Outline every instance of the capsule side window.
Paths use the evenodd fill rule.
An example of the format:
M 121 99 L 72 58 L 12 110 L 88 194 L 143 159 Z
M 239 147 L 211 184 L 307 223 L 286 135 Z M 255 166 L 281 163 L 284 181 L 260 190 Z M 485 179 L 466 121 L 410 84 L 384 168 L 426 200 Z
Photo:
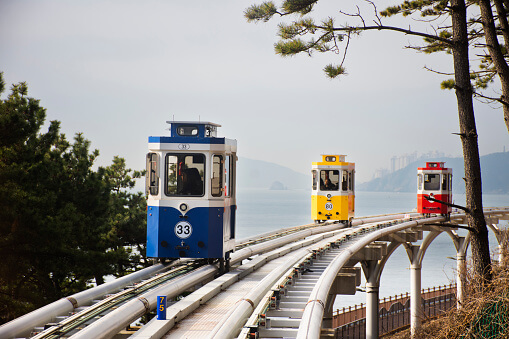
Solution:
M 159 158 L 157 153 L 148 153 L 146 160 L 146 194 L 154 195 L 158 195 L 159 189 L 158 160 Z
M 222 195 L 223 177 L 222 172 L 223 174 L 223 156 L 221 155 L 215 155 L 213 156 L 212 165 L 211 188 L 211 193 L 213 197 L 219 197 Z
M 317 170 L 312 170 L 312 190 L 317 190 L 318 175 Z
M 418 174 L 418 190 L 422 190 L 423 188 L 423 176 L 422 174 Z
M 448 178 L 447 174 L 443 174 L 445 175 L 442 175 L 442 190 L 444 191 L 448 190 Z
M 344 170 L 343 172 L 342 170 L 342 176 L 341 185 L 342 191 L 347 191 L 348 189 L 348 180 L 349 174 L 348 176 L 348 171 Z
M 349 191 L 353 191 L 353 173 L 352 171 L 348 171 L 348 189 Z
M 448 174 L 449 180 L 449 191 L 452 191 L 452 174 Z
M 168 196 L 203 196 L 204 194 L 205 157 L 203 154 L 176 154 L 168 153 L 166 156 L 166 177 L 165 194 Z
M 199 131 L 197 126 L 180 126 L 175 130 L 177 130 L 177 134 L 181 136 L 197 136 Z

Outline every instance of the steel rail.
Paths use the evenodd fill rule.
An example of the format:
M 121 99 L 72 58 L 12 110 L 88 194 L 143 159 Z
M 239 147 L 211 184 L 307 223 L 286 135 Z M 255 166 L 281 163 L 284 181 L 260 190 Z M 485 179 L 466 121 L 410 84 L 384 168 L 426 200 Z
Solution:
M 84 306 L 88 306 L 93 301 L 101 298 L 105 295 L 113 293 L 129 285 L 131 285 L 143 280 L 152 275 L 170 269 L 169 265 L 157 264 L 152 266 L 117 279 L 59 300 L 27 314 L 8 323 L 0 326 L 0 337 L 28 337 L 35 327 L 54 322 L 57 316 L 71 313 L 79 307 Z M 336 222 L 331 222 L 319 225 L 311 224 L 292 227 L 281 230 L 266 233 L 255 237 L 251 237 L 239 242 L 237 246 L 242 247 L 248 243 L 253 245 L 243 248 L 232 255 L 232 264 L 241 261 L 254 255 L 268 251 L 282 244 L 287 243 L 301 239 L 311 235 L 325 232 L 345 226 Z M 394 218 L 402 218 L 409 213 L 391 214 L 379 216 L 362 218 L 353 221 L 353 226 L 358 225 L 368 222 L 372 222 L 390 220 Z M 285 239 L 282 243 L 277 239 Z
M 252 314 L 268 291 L 275 287 L 277 282 L 286 277 L 289 270 L 306 256 L 313 255 L 314 251 L 319 251 L 325 247 L 341 238 L 345 237 L 345 233 L 353 233 L 354 229 L 347 229 L 340 233 L 331 234 L 319 242 L 312 244 L 305 248 L 292 252 L 289 258 L 275 270 L 266 276 L 254 289 L 250 291 L 240 300 L 236 303 L 234 308 L 230 309 L 224 318 L 222 322 L 215 327 L 208 336 L 211 338 L 223 339 L 221 338 L 232 338 L 239 334 L 246 321 Z
M 96 339 L 103 338 L 111 338 L 121 330 L 138 318 L 154 309 L 157 303 L 157 296 L 165 295 L 170 298 L 178 296 L 187 290 L 193 287 L 202 280 L 212 279 L 216 274 L 218 269 L 213 265 L 206 265 L 194 271 L 157 287 L 145 293 L 114 310 L 78 332 L 69 338 L 83 338 L 87 339 L 92 338 Z
M 167 311 L 167 321 L 161 321 L 154 319 L 131 337 L 133 338 L 155 338 L 161 336 L 172 328 L 176 322 L 183 319 L 193 311 L 219 293 L 236 282 L 242 279 L 267 263 L 275 259 L 304 248 L 308 253 L 313 254 L 309 249 L 310 245 L 316 247 L 316 243 L 335 235 L 348 231 L 342 229 L 333 231 L 329 233 L 319 234 L 309 237 L 298 242 L 288 244 L 284 247 L 280 247 L 272 251 L 257 256 L 247 263 L 240 266 L 209 283 L 204 286 L 170 307 Z M 285 267 L 280 267 L 272 273 L 280 276 L 284 275 L 284 271 Z M 297 257 L 302 261 L 302 254 Z
M 417 226 L 420 221 L 416 220 L 407 222 L 383 229 L 371 234 L 368 234 L 361 238 L 357 239 L 342 251 L 329 265 L 318 280 L 309 297 L 308 302 L 305 307 L 299 328 L 297 338 L 320 338 L 321 325 L 324 311 L 329 291 L 337 274 L 344 265 L 348 262 L 349 258 L 364 247 L 382 236 L 409 228 Z M 435 218 L 428 218 L 423 220 L 436 222 L 445 220 L 445 217 L 439 217 Z
M 248 237 L 243 238 L 236 242 L 236 247 L 240 249 L 240 248 L 269 240 L 279 236 L 294 233 L 298 231 L 310 228 L 322 227 L 325 225 L 336 224 L 340 224 L 340 221 L 326 221 L 320 224 L 313 223 L 302 225 L 284 228 Z M 402 218 L 406 215 L 415 216 L 421 215 L 414 212 L 409 212 L 407 213 L 396 213 L 371 216 L 354 219 L 352 223 L 353 226 L 361 224 L 367 222 L 372 222 L 396 219 Z
M 162 272 L 171 268 L 171 266 L 163 264 L 157 264 L 152 266 L 100 285 L 61 299 L 29 313 L 0 326 L 0 338 L 29 337 L 36 327 L 55 322 L 56 318 L 61 315 L 65 315 L 74 312 L 77 308 L 90 305 L 92 301 L 100 299 L 104 296 L 118 291 L 130 285 L 135 284 L 155 274 Z M 294 233 L 296 227 L 292 227 L 287 229 L 284 233 Z M 269 232 L 267 239 L 272 239 L 277 232 Z M 264 241 L 264 237 L 258 237 L 257 241 L 260 242 Z M 238 245 L 242 246 L 243 242 Z
M 240 310 L 228 319 L 224 321 L 221 327 L 221 332 L 215 333 L 211 336 L 214 338 L 231 337 L 237 335 L 240 330 L 239 338 L 250 338 L 254 335 L 256 336 L 257 329 L 252 331 L 254 328 L 258 328 L 258 321 L 264 323 L 270 321 L 265 317 L 266 309 L 271 308 L 278 308 L 278 301 L 281 295 L 285 295 L 287 287 L 292 285 L 297 281 L 298 283 L 300 273 L 293 272 L 293 274 L 287 274 L 284 278 L 282 283 L 281 279 L 277 284 L 273 286 L 270 292 L 264 296 L 266 303 L 260 303 L 244 325 L 239 328 L 239 324 L 243 323 L 249 315 Z M 384 224 L 376 223 L 366 224 L 366 226 L 346 229 L 344 233 L 337 237 L 332 237 L 327 239 L 327 245 L 319 249 L 315 248 L 314 252 L 313 259 L 309 261 L 308 266 L 312 266 L 311 262 L 332 250 L 343 246 L 354 239 L 357 236 L 368 233 L 375 232 L 381 228 L 394 225 L 394 221 L 399 223 L 404 222 L 401 220 L 395 220 Z M 297 272 L 303 272 L 307 269 L 299 268 Z M 290 331 L 287 336 L 293 336 Z M 241 316 L 242 320 L 237 317 Z M 275 336 L 282 335 L 280 333 Z M 295 333 L 298 331 L 295 328 Z
M 95 287 L 72 295 L 54 302 L 0 326 L 0 338 L 28 337 L 34 328 L 43 324 L 54 322 L 57 316 L 70 313 L 80 306 L 88 305 L 94 300 L 105 295 L 118 291 L 122 287 L 139 282 L 153 275 L 168 269 L 168 265 L 157 264 Z
M 287 235 L 283 237 L 274 239 L 243 248 L 233 253 L 231 257 L 231 263 L 234 264 L 257 254 L 266 252 L 283 245 L 292 242 L 297 241 L 306 237 L 317 234 L 324 233 L 343 228 L 345 228 L 345 225 L 337 222 L 323 225 L 319 227 L 306 229 Z M 420 214 L 414 213 L 400 213 L 402 214 L 382 215 L 384 216 L 369 217 L 355 220 L 352 222 L 352 226 L 359 226 L 368 223 L 372 223 L 388 221 L 410 217 L 420 216 Z
M 108 338 L 113 336 L 121 330 L 144 314 L 156 308 L 157 300 L 157 296 L 162 295 L 166 295 L 168 299 L 175 297 L 205 280 L 209 280 L 213 276 L 218 273 L 218 268 L 211 264 L 202 270 L 200 269 L 189 274 L 184 278 L 175 280 L 146 293 L 111 312 L 95 322 L 89 325 L 76 334 L 70 337 L 74 339 L 85 338 Z M 258 248 L 251 250 L 247 248 L 233 254 L 231 260 L 234 264 L 255 255 L 257 255 L 267 252 L 271 250 L 278 249 L 282 252 L 287 253 L 308 244 L 321 240 L 326 236 L 323 234 L 310 234 L 310 229 L 299 234 L 300 238 L 296 238 L 296 234 L 253 246 Z M 300 239 L 304 239 L 299 243 L 293 244 L 287 248 L 280 249 L 286 244 L 293 243 Z M 337 225 L 331 225 L 329 231 L 334 231 L 339 232 Z M 271 260 L 278 255 L 272 254 Z
M 382 229 L 375 233 L 368 234 L 354 242 L 338 255 L 324 271 L 311 293 L 305 308 L 300 324 L 297 336 L 298 339 L 311 338 L 320 338 L 321 325 L 324 312 L 324 306 L 326 303 L 328 295 L 335 278 L 340 270 L 345 264 L 351 256 L 363 248 L 363 247 L 385 235 L 396 232 L 423 224 L 427 224 L 431 222 L 436 222 L 445 221 L 446 217 L 434 217 L 425 219 L 410 221 Z M 485 216 L 495 216 L 505 212 L 509 211 L 506 207 L 498 210 L 488 209 L 484 211 Z M 467 216 L 463 213 L 450 215 L 450 221 L 463 220 Z
M 135 284 L 131 287 L 129 287 L 118 293 L 110 296 L 94 304 L 80 312 L 73 315 L 59 323 L 46 329 L 40 333 L 32 337 L 32 339 L 53 338 L 58 338 L 68 333 L 89 320 L 100 315 L 108 310 L 137 296 L 154 287 L 197 268 L 204 265 L 197 262 L 190 262 L 190 263 L 175 267 L 168 271 L 155 276 L 140 283 Z
M 258 286 L 240 301 L 236 305 L 222 321 L 220 325 L 212 331 L 212 336 L 217 338 L 230 337 L 239 332 L 242 324 L 262 298 L 273 285 L 275 279 L 288 279 L 285 271 L 290 263 L 298 259 L 302 261 L 302 256 L 313 251 L 313 255 L 325 244 L 333 243 L 337 241 L 334 237 L 347 239 L 346 233 L 351 235 L 373 229 L 373 226 L 354 228 L 339 229 L 335 225 L 335 230 L 325 233 L 308 237 L 298 243 L 293 243 L 283 248 L 279 247 L 273 251 L 266 254 L 260 254 L 248 263 L 237 268 L 233 271 L 214 280 L 167 309 L 167 320 L 163 321 L 154 319 L 133 335 L 132 338 L 160 338 L 172 328 L 176 322 L 180 321 L 200 306 L 238 280 L 269 261 L 289 252 L 289 250 L 299 250 L 304 245 L 308 246 L 306 253 L 290 254 L 293 259 L 289 259 L 282 265 L 271 273 L 257 285 Z M 322 232 L 325 226 L 321 226 Z
M 290 257 L 275 270 L 274 270 L 269 274 L 252 290 L 247 293 L 226 315 L 223 322 L 219 324 L 212 330 L 209 336 L 213 338 L 233 338 L 240 330 L 243 326 L 246 320 L 252 313 L 263 297 L 278 280 L 304 256 L 310 253 L 310 248 L 303 248 L 291 253 Z
M 157 295 L 165 295 L 169 298 L 176 297 L 184 291 L 206 280 L 210 279 L 211 270 L 213 270 L 212 276 L 218 273 L 217 267 L 210 265 L 210 271 L 208 269 L 192 275 L 192 277 L 185 280 L 186 288 L 181 289 L 178 281 L 168 283 L 157 289 L 159 294 L 154 294 L 148 291 L 146 295 L 139 296 L 138 301 L 131 301 L 111 312 L 102 318 L 89 325 L 76 334 L 71 338 L 107 338 L 117 333 L 142 315 L 155 309 Z M 307 229 L 240 249 L 232 254 L 230 259 L 232 265 L 240 262 L 255 255 L 267 252 L 285 245 L 308 237 L 314 235 L 328 232 L 344 228 L 344 224 L 332 223 L 325 226 L 315 228 Z M 409 214 L 396 214 L 398 215 L 382 216 L 355 220 L 352 225 L 361 225 L 370 222 L 375 222 L 391 220 L 395 218 L 403 218 Z
M 236 338 L 251 338 L 251 329 L 258 327 L 261 315 L 265 315 L 270 307 L 272 300 L 277 301 L 274 297 L 274 291 L 278 291 L 287 286 L 289 282 L 293 284 L 296 276 L 296 272 L 300 270 L 300 266 L 306 265 L 304 264 L 310 260 L 309 255 L 303 258 L 295 265 L 289 270 L 283 274 L 281 278 L 277 281 L 273 288 L 266 293 L 246 322 L 243 326 L 240 333 Z

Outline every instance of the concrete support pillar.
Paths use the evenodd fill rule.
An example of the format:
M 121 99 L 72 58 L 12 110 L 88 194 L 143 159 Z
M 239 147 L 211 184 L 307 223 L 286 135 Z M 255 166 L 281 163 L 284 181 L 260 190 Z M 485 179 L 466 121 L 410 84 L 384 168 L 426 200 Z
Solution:
M 322 328 L 327 329 L 332 329 L 333 310 L 333 306 L 336 296 L 335 294 L 329 294 L 327 300 L 325 307 L 324 312 L 322 323 Z
M 504 256 L 505 256 L 504 252 L 504 246 L 507 246 L 507 233 L 503 232 L 498 226 L 499 220 L 497 218 L 495 223 L 486 224 L 492 232 L 495 234 L 498 244 L 498 254 L 499 252 L 498 259 L 501 264 L 505 259 Z M 490 221 L 493 222 L 493 220 Z
M 464 290 L 466 285 L 466 254 L 458 252 L 456 257 L 457 261 L 457 275 L 456 279 L 457 289 L 456 294 L 457 304 L 457 308 L 460 309 L 463 305 L 465 294 Z
M 410 297 L 410 318 L 411 338 L 416 338 L 416 331 L 421 327 L 422 321 L 422 312 L 421 289 L 421 274 L 420 245 L 411 245 L 407 244 L 405 247 L 411 264 L 410 267 L 410 271 L 411 275 L 410 280 L 411 284 L 410 289 L 411 294 Z
M 417 265 L 411 264 L 411 293 L 410 304 L 411 308 L 410 313 L 411 335 L 412 338 L 416 338 L 416 331 L 421 327 L 422 321 L 422 308 L 421 285 L 421 265 L 417 264 Z
M 499 257 L 499 262 L 502 263 L 506 260 L 505 256 L 506 256 L 508 240 L 507 237 L 507 233 L 506 233 L 499 230 L 496 234 L 498 243 Z
M 379 331 L 378 327 L 379 323 L 379 267 L 378 260 L 367 260 L 362 262 L 362 266 L 366 280 L 366 339 L 378 339 L 378 335 Z
M 457 237 L 457 240 L 455 242 L 457 254 L 456 256 L 457 262 L 457 275 L 456 279 L 457 289 L 456 293 L 457 307 L 459 310 L 462 306 L 464 301 L 465 294 L 466 280 L 466 253 L 469 242 L 468 237 Z
M 378 327 L 379 325 L 379 288 L 378 283 L 367 282 L 366 285 L 366 339 L 377 339 L 379 331 Z
M 504 262 L 504 246 L 501 244 L 498 245 L 499 255 L 499 261 L 500 263 Z

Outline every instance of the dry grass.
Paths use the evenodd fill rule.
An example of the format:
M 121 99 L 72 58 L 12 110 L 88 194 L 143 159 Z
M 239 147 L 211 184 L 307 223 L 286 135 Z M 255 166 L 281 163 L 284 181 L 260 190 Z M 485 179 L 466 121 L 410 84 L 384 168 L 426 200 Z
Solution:
M 467 277 L 466 300 L 461 308 L 449 311 L 444 317 L 424 323 L 421 329 L 416 334 L 416 338 L 441 338 L 445 339 L 456 338 L 472 339 L 483 338 L 497 339 L 502 338 L 509 338 L 509 259 L 508 242 L 504 241 L 504 261 L 492 263 L 493 280 L 483 288 L 481 281 L 469 271 Z M 410 338 L 410 330 L 408 329 L 392 335 L 383 337 L 393 339 Z

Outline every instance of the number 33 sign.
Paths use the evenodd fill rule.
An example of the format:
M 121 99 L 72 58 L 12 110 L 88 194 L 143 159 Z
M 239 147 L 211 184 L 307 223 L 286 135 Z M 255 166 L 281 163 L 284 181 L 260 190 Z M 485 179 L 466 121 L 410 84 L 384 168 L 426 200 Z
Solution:
M 181 239 L 185 239 L 189 237 L 192 233 L 192 226 L 189 222 L 185 221 L 179 221 L 175 226 L 174 231 L 176 236 Z

